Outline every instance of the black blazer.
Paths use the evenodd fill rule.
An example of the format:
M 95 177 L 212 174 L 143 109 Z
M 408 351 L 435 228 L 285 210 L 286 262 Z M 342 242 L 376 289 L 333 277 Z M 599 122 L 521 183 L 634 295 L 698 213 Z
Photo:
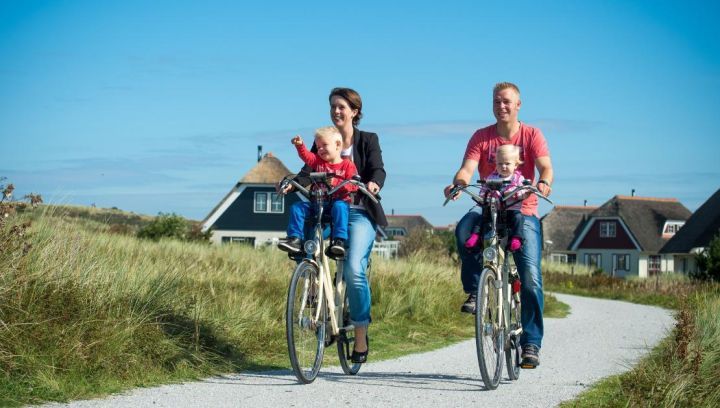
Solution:
M 381 189 L 384 185 L 386 175 L 377 133 L 365 132 L 354 127 L 353 142 L 353 160 L 362 181 L 366 184 L 371 181 L 375 182 Z M 371 219 L 378 225 L 383 227 L 387 226 L 387 220 L 381 204 L 376 204 L 371 201 L 363 194 L 359 192 L 358 196 L 366 209 Z M 299 183 L 305 185 L 310 181 L 300 176 L 297 179 Z M 309 165 L 305 165 L 301 172 L 313 172 Z M 318 150 L 314 143 L 310 151 L 315 152 Z

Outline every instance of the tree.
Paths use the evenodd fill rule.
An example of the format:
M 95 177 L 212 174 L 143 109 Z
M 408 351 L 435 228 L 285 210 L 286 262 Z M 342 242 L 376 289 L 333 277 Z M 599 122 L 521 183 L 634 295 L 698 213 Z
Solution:
M 696 256 L 696 260 L 698 265 L 698 272 L 690 274 L 691 278 L 699 280 L 720 282 L 720 233 L 718 233 L 710 242 L 706 248 L 701 253 Z

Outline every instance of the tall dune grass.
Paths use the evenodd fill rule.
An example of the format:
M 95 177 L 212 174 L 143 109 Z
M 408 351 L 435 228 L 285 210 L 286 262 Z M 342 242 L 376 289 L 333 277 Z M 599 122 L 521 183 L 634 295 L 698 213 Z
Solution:
M 604 380 L 574 400 L 563 404 L 563 407 L 696 407 L 720 407 L 720 318 L 720 287 L 716 285 L 708 285 L 689 295 L 684 302 L 678 314 L 676 326 L 671 336 L 667 338 L 631 371 Z
M 14 405 L 92 397 L 132 387 L 203 377 L 212 374 L 248 369 L 289 368 L 284 329 L 284 313 L 287 288 L 294 263 L 275 249 L 256 250 L 241 246 L 214 246 L 176 241 L 153 242 L 111 232 L 106 224 L 64 215 L 62 209 L 24 214 L 0 227 L 0 312 L 0 405 Z M 421 255 L 398 261 L 374 260 L 370 275 L 373 299 L 371 335 L 371 359 L 380 359 L 438 347 L 473 335 L 473 318 L 457 312 L 464 298 L 456 264 Z M 21 231 L 16 226 L 31 218 L 32 226 Z M 335 352 L 329 351 L 327 363 L 336 364 Z

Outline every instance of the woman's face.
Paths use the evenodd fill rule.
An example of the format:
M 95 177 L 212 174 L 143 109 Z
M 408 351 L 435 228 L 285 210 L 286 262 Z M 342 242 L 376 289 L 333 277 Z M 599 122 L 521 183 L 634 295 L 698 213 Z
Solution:
M 352 126 L 353 119 L 358 113 L 357 109 L 352 109 L 345 98 L 336 95 L 330 99 L 330 114 L 332 122 L 338 129 L 347 126 Z

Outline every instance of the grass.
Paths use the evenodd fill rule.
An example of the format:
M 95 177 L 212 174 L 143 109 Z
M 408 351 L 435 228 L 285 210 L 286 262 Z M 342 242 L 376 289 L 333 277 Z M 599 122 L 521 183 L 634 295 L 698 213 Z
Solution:
M 623 374 L 610 377 L 600 382 L 574 400 L 564 403 L 564 407 L 720 407 L 720 324 L 720 289 L 716 286 L 703 288 L 688 296 L 678 314 L 678 321 L 673 333 L 658 346 L 631 371 Z
M 79 217 L 56 208 L 45 207 L 0 221 L 0 406 L 11 406 L 94 397 L 130 388 L 197 378 L 224 372 L 289 367 L 284 329 L 284 305 L 289 277 L 294 264 L 278 251 L 174 241 L 151 242 L 114 230 L 107 220 Z M 373 322 L 371 329 L 373 360 L 427 350 L 472 337 L 474 330 L 472 317 L 457 312 L 464 299 L 455 263 L 418 256 L 396 261 L 375 261 L 372 268 Z M 562 305 L 548 297 L 546 313 L 561 316 Z
M 549 263 L 543 277 L 546 289 L 559 292 L 621 300 L 660 306 L 677 310 L 676 326 L 670 336 L 665 339 L 629 372 L 604 379 L 572 401 L 564 403 L 562 407 L 713 407 L 720 406 L 720 313 L 720 285 L 694 282 L 682 276 L 666 275 L 653 279 L 622 279 L 605 276 L 593 276 L 552 272 L 562 270 Z

